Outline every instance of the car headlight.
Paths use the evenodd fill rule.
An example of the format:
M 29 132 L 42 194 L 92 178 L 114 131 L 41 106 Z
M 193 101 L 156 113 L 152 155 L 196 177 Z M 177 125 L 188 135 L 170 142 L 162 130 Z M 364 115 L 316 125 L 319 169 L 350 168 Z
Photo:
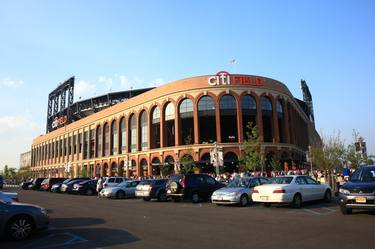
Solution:
M 341 194 L 348 195 L 350 194 L 350 191 L 346 189 L 342 188 L 340 188 L 339 191 Z
M 48 214 L 48 213 L 47 209 L 43 208 L 41 208 L 40 211 L 41 213 L 47 216 Z
M 238 196 L 238 193 L 234 192 L 230 192 L 232 193 L 228 193 L 227 196 L 229 196 L 233 197 Z

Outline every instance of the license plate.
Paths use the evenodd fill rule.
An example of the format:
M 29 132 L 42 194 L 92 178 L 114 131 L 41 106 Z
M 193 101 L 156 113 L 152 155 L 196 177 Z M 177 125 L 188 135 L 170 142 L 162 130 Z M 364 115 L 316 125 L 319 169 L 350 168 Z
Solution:
M 357 203 L 366 203 L 366 197 L 356 197 L 355 200 Z
M 268 196 L 260 196 L 260 199 L 263 200 L 268 200 Z

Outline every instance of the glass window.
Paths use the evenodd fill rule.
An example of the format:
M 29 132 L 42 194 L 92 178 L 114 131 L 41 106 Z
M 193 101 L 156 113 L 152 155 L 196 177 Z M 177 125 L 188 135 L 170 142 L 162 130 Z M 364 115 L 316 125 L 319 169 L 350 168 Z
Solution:
M 126 145 L 127 147 L 126 140 L 126 132 L 125 121 L 125 117 L 121 118 L 120 123 L 119 135 L 120 135 L 119 141 L 119 145 L 120 153 L 123 154 L 126 152 Z
M 104 126 L 104 135 L 103 139 L 104 151 L 104 156 L 108 156 L 109 154 L 109 126 L 107 122 Z
M 174 120 L 175 116 L 175 112 L 173 104 L 170 102 L 166 105 L 165 110 L 165 118 L 164 128 L 165 146 L 167 147 L 174 146 L 175 144 L 175 124 Z
M 109 178 L 108 181 L 110 183 L 115 183 L 115 178 Z
M 133 114 L 130 119 L 130 143 L 131 149 L 130 147 L 130 152 L 136 152 L 137 150 L 136 131 L 136 122 L 135 115 Z
M 180 103 L 179 114 L 180 121 L 179 119 L 180 125 L 180 144 L 183 145 L 193 144 L 194 142 L 194 121 L 193 102 L 189 99 L 185 99 Z
M 236 142 L 238 141 L 237 126 L 237 113 L 236 102 L 234 97 L 230 95 L 224 95 L 220 100 L 220 114 L 221 136 L 221 141 L 225 143 L 226 142 Z
M 110 153 L 112 155 L 117 155 L 118 149 L 118 139 L 117 126 L 117 122 L 114 120 L 111 125 L 111 143 L 110 148 L 111 146 Z
M 207 175 L 206 180 L 207 184 L 211 185 L 215 185 L 216 182 L 215 181 L 212 177 L 208 176 Z
M 308 185 L 309 184 L 319 184 L 317 182 L 310 177 L 305 177 L 305 179 Z
M 140 137 L 141 151 L 147 151 L 148 149 L 148 128 L 147 119 L 147 115 L 146 111 L 142 111 L 140 118 Z
M 284 119 L 283 106 L 279 99 L 276 103 L 276 107 L 278 123 L 279 134 L 280 142 L 283 143 L 285 142 L 285 131 L 284 133 L 285 127 L 285 121 Z
M 212 143 L 216 141 L 216 123 L 215 106 L 213 101 L 211 97 L 209 96 L 204 96 L 199 100 L 198 105 L 198 114 L 199 136 L 199 143 Z
M 151 114 L 151 126 L 150 133 L 151 131 L 150 138 L 150 147 L 151 149 L 160 148 L 160 110 L 157 105 L 152 109 Z
M 297 185 L 298 184 L 302 185 L 303 184 L 307 184 L 304 178 L 305 177 L 297 177 L 295 181 Z
M 98 126 L 96 132 L 96 157 L 101 157 L 102 153 L 101 152 L 101 128 L 102 127 Z
M 263 134 L 264 142 L 272 142 L 273 140 L 273 133 L 272 128 L 273 130 L 272 119 L 272 105 L 271 101 L 267 96 L 266 98 L 265 96 L 261 98 L 262 115 L 263 125 Z
M 273 184 L 290 184 L 293 179 L 293 177 L 277 177 L 270 179 L 270 182 L 268 183 Z
M 121 178 L 116 178 L 115 182 L 118 183 L 122 183 L 123 181 L 123 179 Z

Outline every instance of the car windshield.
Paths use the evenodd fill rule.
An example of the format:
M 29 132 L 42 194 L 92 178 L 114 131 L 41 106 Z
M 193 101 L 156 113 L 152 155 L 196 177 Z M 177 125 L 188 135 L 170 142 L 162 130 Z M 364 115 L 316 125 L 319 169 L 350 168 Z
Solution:
M 277 177 L 270 179 L 269 185 L 270 184 L 290 184 L 293 178 L 294 177 Z
M 251 179 L 249 178 L 235 178 L 227 187 L 231 188 L 244 187 L 248 187 L 249 185 L 249 183 Z
M 355 171 L 350 180 L 350 181 L 355 182 L 374 182 L 375 180 L 375 168 L 371 168 L 373 167 L 369 168 L 365 168 L 359 169 L 356 171 Z
M 119 184 L 118 187 L 126 187 L 131 183 L 129 182 L 123 182 Z
M 63 181 L 63 183 L 67 183 L 72 179 L 67 179 Z

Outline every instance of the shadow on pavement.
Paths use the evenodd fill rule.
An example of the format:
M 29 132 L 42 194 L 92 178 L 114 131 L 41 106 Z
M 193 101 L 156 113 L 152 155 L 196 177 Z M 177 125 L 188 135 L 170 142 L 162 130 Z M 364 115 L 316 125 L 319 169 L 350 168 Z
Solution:
M 1 244 L 1 248 L 13 249 L 61 249 L 67 248 L 72 249 L 95 248 L 117 246 L 123 245 L 124 249 L 126 244 L 141 240 L 124 230 L 105 228 L 73 228 L 71 229 L 62 229 L 50 230 L 38 233 L 28 240 L 20 242 L 16 242 L 4 240 L 0 240 Z

